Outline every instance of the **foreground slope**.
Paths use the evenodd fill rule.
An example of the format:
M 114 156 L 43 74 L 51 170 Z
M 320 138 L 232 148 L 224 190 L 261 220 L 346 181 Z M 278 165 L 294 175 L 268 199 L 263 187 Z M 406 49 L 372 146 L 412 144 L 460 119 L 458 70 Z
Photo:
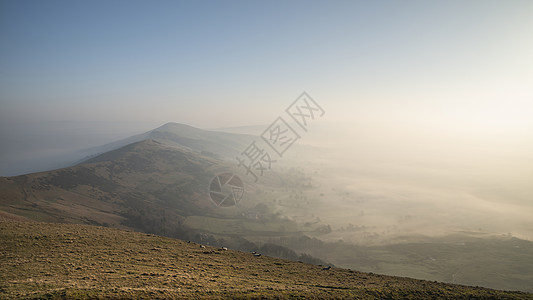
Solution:
M 499 291 L 482 288 L 439 283 L 398 277 L 384 276 L 334 268 L 326 270 L 319 266 L 261 256 L 257 257 L 248 253 L 203 246 L 178 240 L 123 230 L 83 225 L 5 221 L 0 221 L 0 288 L 0 298 L 72 297 L 77 298 L 122 298 L 145 297 L 153 298 L 228 297 L 295 297 L 323 298 L 327 297 L 419 299 L 428 298 L 533 299 L 532 294 Z

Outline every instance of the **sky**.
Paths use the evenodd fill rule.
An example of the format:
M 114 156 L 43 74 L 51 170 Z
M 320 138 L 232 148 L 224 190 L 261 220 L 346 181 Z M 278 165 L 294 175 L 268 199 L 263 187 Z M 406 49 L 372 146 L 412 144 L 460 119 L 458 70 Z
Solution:
M 446 152 L 449 157 L 467 154 L 470 160 L 482 153 L 511 160 L 529 174 L 533 165 L 533 1 L 156 1 L 0 1 L 0 141 L 0 165 L 24 160 L 27 153 L 51 153 L 99 145 L 170 122 L 183 123 L 206 129 L 269 124 L 304 90 L 322 106 L 326 113 L 318 128 L 309 134 L 308 141 L 340 140 L 344 146 L 360 147 L 363 142 L 382 148 L 394 148 L 393 156 L 401 152 L 411 155 Z M 417 145 L 416 152 L 407 146 Z
M 373 118 L 377 120 L 416 120 L 448 126 L 450 117 L 474 130 L 505 126 L 517 131 L 533 128 L 530 118 L 533 104 L 533 2 L 527 1 L 122 1 L 2 1 L 0 5 L 0 118 L 9 121 L 179 122 L 206 128 L 238 126 L 268 123 L 304 90 L 320 102 L 332 120 L 349 122 L 356 118 Z

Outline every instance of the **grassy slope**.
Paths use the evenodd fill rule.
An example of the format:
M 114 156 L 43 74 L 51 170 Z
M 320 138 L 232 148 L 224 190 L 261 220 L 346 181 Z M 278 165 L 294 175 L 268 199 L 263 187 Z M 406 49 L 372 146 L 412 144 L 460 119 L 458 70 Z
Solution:
M 69 224 L 31 223 L 0 220 L 0 298 L 50 298 L 73 297 L 77 298 L 100 297 L 128 298 L 137 297 L 155 298 L 218 297 L 326 297 L 419 299 L 424 298 L 454 298 L 533 299 L 531 294 L 498 291 L 482 288 L 439 283 L 396 277 L 382 276 L 343 269 L 324 270 L 317 266 L 267 257 L 255 257 L 248 253 L 209 247 L 203 248 L 196 244 L 173 239 L 116 229 Z

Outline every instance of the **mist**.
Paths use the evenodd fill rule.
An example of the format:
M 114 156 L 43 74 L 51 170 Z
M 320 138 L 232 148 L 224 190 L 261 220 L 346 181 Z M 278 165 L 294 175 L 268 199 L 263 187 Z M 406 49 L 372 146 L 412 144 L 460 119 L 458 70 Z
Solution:
M 80 162 L 88 155 L 95 155 L 88 148 L 99 146 L 140 133 L 150 130 L 162 124 L 157 122 L 99 122 L 77 121 L 34 121 L 30 120 L 10 121 L 2 120 L 0 124 L 0 163 L 0 176 L 12 176 L 50 170 L 68 166 Z
M 402 236 L 439 236 L 465 231 L 493 235 L 508 234 L 529 240 L 533 239 L 533 205 L 531 201 L 533 197 L 533 136 L 521 127 L 514 131 L 506 124 L 501 124 L 511 131 L 505 134 L 485 128 L 484 132 L 463 123 L 463 128 L 458 127 L 463 120 L 457 118 L 439 123 L 405 119 L 399 120 L 362 117 L 352 122 L 325 122 L 312 129 L 302 142 L 321 146 L 304 156 L 300 153 L 287 159 L 303 169 L 310 176 L 320 192 L 314 191 L 308 196 L 317 200 L 315 209 L 323 221 L 338 229 L 349 225 L 365 225 L 372 232 L 379 234 L 379 239 L 344 232 L 331 235 L 330 240 L 340 239 L 360 243 L 388 243 Z M 500 126 L 497 122 L 491 125 L 496 127 Z

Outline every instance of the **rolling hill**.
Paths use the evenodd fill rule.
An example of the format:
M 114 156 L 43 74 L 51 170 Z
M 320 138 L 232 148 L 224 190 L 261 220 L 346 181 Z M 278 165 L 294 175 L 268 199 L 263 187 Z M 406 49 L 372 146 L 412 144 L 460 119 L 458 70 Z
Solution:
M 2 210 L 31 219 L 54 222 L 85 223 L 118 227 L 128 227 L 161 233 L 161 225 L 153 223 L 152 214 L 156 209 L 159 219 L 166 216 L 169 220 L 168 227 L 177 225 L 180 220 L 179 216 L 210 209 L 210 202 L 198 192 L 203 189 L 215 170 L 217 165 L 213 159 L 176 146 L 172 146 L 151 140 L 145 140 L 101 155 L 77 166 L 45 172 L 0 179 L 2 188 L 1 199 Z
M 82 162 L 83 162 L 89 157 L 93 157 L 122 147 L 130 144 L 146 140 L 152 140 L 174 145 L 201 153 L 222 158 L 232 158 L 243 150 L 252 140 L 255 137 L 250 135 L 205 130 L 193 127 L 185 124 L 175 123 L 168 123 L 159 127 L 144 133 L 136 135 L 104 145 L 87 149 L 79 152 L 87 156 Z
M 269 221 L 248 219 L 246 214 L 255 212 L 254 201 L 249 201 L 239 206 L 221 209 L 213 205 L 207 191 L 209 183 L 215 174 L 231 168 L 226 161 L 168 142 L 145 140 L 125 146 L 90 159 L 76 166 L 51 171 L 18 176 L 0 178 L 0 212 L 12 218 L 48 222 L 88 224 L 127 229 L 196 241 L 214 245 L 223 244 L 231 248 L 244 250 L 259 249 L 257 245 L 244 238 L 244 234 L 275 236 L 280 234 L 279 226 L 285 226 L 297 231 L 297 225 L 293 222 L 271 215 Z M 319 263 L 323 261 L 307 256 L 302 256 L 284 247 L 270 245 L 263 248 L 265 252 L 285 258 L 299 258 L 305 261 Z M 206 230 L 197 224 L 206 224 L 210 220 L 229 221 L 228 228 L 239 226 L 244 230 L 240 233 L 234 229 L 222 233 Z M 248 187 L 249 191 L 253 194 L 253 187 Z

